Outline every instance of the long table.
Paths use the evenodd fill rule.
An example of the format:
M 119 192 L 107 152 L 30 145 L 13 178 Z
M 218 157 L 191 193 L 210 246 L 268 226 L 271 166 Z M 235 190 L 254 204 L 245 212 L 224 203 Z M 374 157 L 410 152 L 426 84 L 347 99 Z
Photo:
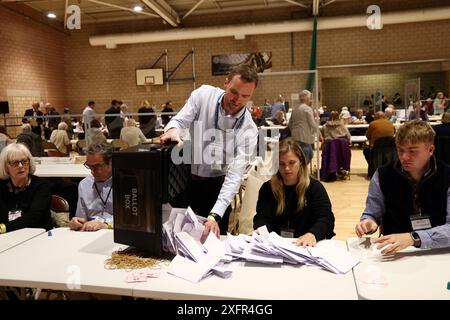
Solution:
M 226 279 L 215 276 L 210 276 L 197 283 L 192 283 L 163 272 L 160 277 L 146 282 L 137 284 L 133 291 L 134 297 L 141 297 L 159 299 L 241 299 L 286 300 L 310 300 L 315 299 L 354 300 L 358 298 L 351 271 L 344 275 L 338 275 L 315 266 L 295 265 L 266 265 L 248 262 L 239 261 L 229 264 L 234 273 Z M 336 246 L 340 248 L 345 247 L 345 241 L 333 241 Z
M 46 233 L 42 234 L 11 249 L 0 253 L 1 264 L 0 273 L 0 285 L 4 286 L 27 287 L 60 290 L 71 290 L 85 292 L 132 296 L 132 289 L 135 283 L 126 283 L 124 280 L 127 274 L 126 270 L 107 270 L 104 266 L 105 259 L 109 257 L 112 252 L 127 246 L 114 243 L 112 230 L 101 230 L 94 232 L 82 232 L 72 231 L 66 228 L 53 229 L 50 236 Z
M 6 234 L 0 234 L 0 253 L 5 251 L 16 246 L 41 234 L 45 232 L 45 229 L 35 228 L 25 228 L 21 229 L 5 233 Z
M 243 262 L 233 262 L 230 267 L 235 271 L 229 279 L 223 279 L 212 275 L 197 283 L 192 283 L 169 274 L 166 271 L 168 264 L 163 264 L 160 277 L 148 279 L 146 283 L 126 283 L 125 279 L 129 272 L 125 270 L 108 270 L 104 268 L 104 262 L 112 252 L 127 246 L 113 243 L 113 230 L 100 230 L 96 232 L 78 232 L 63 228 L 53 229 L 51 237 L 46 232 L 11 249 L 0 253 L 1 266 L 0 271 L 0 285 L 5 286 L 30 287 L 59 290 L 71 290 L 87 292 L 165 299 L 358 299 L 352 273 L 337 275 L 317 267 L 280 265 L 272 266 Z M 345 247 L 345 242 L 336 240 L 336 246 Z
M 68 157 L 35 157 L 36 167 L 35 175 L 41 177 L 52 178 L 56 177 L 71 178 L 84 178 L 90 174 L 90 170 L 86 168 L 83 164 L 75 163 L 75 159 L 72 159 Z
M 355 282 L 359 296 L 364 299 L 415 299 L 419 300 L 430 299 L 441 299 L 450 300 L 450 291 L 447 287 L 450 280 L 450 248 L 446 249 L 422 250 L 411 247 L 405 249 L 393 256 L 389 257 L 382 256 L 369 247 L 370 243 L 363 239 L 351 238 L 347 240 L 347 245 L 350 252 L 356 255 L 361 259 L 361 263 L 353 268 Z

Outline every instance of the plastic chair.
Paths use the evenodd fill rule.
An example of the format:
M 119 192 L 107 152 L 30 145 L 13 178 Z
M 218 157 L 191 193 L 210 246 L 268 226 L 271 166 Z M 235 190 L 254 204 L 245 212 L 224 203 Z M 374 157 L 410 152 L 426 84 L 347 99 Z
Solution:
M 64 157 L 68 155 L 62 153 L 59 151 L 55 149 L 48 149 L 46 152 L 47 156 L 50 157 Z
M 248 234 L 253 231 L 253 218 L 256 213 L 256 206 L 258 198 L 259 190 L 265 181 L 254 175 L 250 174 L 246 182 L 246 191 L 244 192 L 239 218 L 238 232 L 244 234 Z
M 51 198 L 51 203 L 50 207 L 52 220 L 55 226 L 58 227 L 68 227 L 70 213 L 69 212 L 69 204 L 67 200 L 57 195 L 52 195 Z

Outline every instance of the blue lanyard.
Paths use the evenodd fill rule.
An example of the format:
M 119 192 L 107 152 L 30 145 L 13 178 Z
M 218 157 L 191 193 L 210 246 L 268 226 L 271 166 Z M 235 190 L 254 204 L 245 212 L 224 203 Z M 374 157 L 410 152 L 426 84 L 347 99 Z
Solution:
M 222 93 L 219 98 L 216 105 L 215 116 L 215 129 L 219 129 L 218 125 L 219 109 L 221 105 L 221 101 L 225 94 L 226 93 Z M 244 110 L 243 114 L 237 119 L 232 129 L 239 129 L 241 128 L 243 123 L 246 110 Z M 245 106 L 244 108 L 246 108 Z

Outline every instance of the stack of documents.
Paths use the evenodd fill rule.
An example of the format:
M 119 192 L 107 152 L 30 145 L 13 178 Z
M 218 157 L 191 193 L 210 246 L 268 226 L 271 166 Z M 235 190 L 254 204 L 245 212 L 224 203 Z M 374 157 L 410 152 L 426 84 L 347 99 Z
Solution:
M 316 265 L 337 274 L 345 274 L 359 263 L 359 259 L 351 254 L 344 248 L 339 247 L 332 240 L 325 240 L 318 242 L 316 247 L 299 247 L 294 244 L 295 239 L 283 238 L 274 232 L 269 233 L 266 226 L 261 227 L 251 236 L 244 235 L 234 236 L 230 234 L 224 242 L 219 239 L 211 232 L 203 244 L 199 241 L 204 230 L 204 218 L 198 216 L 190 209 L 180 209 L 167 207 L 163 209 L 163 213 L 166 217 L 163 227 L 163 246 L 164 250 L 177 254 L 169 266 L 168 273 L 193 282 L 197 282 L 211 274 L 215 274 L 225 278 L 231 276 L 231 270 L 226 268 L 226 263 L 236 259 L 241 259 L 253 262 L 268 264 L 279 264 L 284 263 L 295 264 Z
M 298 264 L 317 265 L 338 274 L 344 274 L 351 270 L 355 265 L 359 263 L 359 259 L 351 254 L 344 248 L 338 248 L 333 241 L 325 240 L 318 242 L 317 247 L 299 247 L 294 244 L 295 239 L 283 238 L 274 232 L 269 233 L 265 225 L 253 233 L 252 237 L 240 235 L 236 236 L 228 235 L 225 246 L 225 257 L 240 258 L 250 261 L 269 264 L 280 263 Z

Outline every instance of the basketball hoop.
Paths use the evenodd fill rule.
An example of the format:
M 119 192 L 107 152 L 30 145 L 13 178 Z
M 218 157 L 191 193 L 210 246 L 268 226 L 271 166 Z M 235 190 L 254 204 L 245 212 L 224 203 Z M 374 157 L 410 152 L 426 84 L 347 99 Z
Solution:
M 152 87 L 154 83 L 155 79 L 153 76 L 147 76 L 146 75 L 144 84 L 146 91 L 147 92 L 151 92 Z

